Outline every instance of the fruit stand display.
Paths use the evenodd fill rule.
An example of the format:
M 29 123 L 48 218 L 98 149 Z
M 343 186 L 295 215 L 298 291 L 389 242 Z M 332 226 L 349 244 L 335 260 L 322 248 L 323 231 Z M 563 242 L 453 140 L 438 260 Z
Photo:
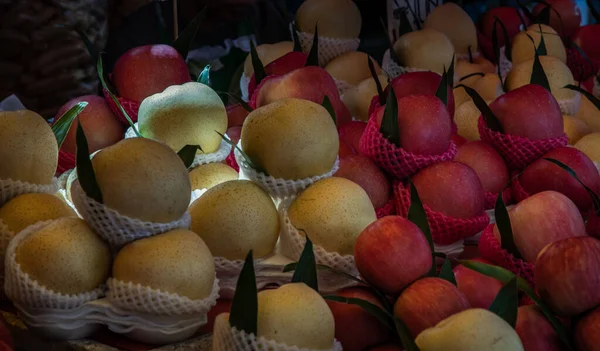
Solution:
M 77 32 L 95 61 L 102 94 L 76 97 L 61 108 L 51 123 L 12 100 L 1 103 L 0 125 L 0 280 L 3 284 L 2 311 L 18 347 L 35 350 L 46 345 L 72 350 L 335 350 L 476 351 L 597 350 L 600 325 L 600 100 L 596 25 L 582 26 L 574 0 L 544 1 L 533 7 L 493 7 L 476 23 L 457 3 L 435 6 L 418 28 L 401 25 L 380 63 L 359 49 L 362 18 L 357 6 L 350 0 L 305 0 L 290 25 L 290 41 L 252 46 L 240 70 L 240 96 L 212 89 L 210 64 L 193 80 L 184 61 L 204 13 L 200 13 L 173 43 L 132 48 L 120 57 L 111 73 L 104 71 L 102 57 L 82 32 Z M 0 322 L 0 350 L 13 350 L 13 341 Z M 399 11 L 400 24 L 406 24 L 408 12 Z

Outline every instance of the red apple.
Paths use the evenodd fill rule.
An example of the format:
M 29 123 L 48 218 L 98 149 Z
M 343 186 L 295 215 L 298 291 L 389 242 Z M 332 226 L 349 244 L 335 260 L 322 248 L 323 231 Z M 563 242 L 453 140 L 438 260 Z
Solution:
M 297 69 L 304 67 L 306 63 L 308 56 L 301 52 L 292 51 L 277 59 L 273 61 L 264 67 L 265 72 L 267 76 L 274 75 L 283 75 Z M 249 96 L 251 96 L 256 88 L 256 78 L 254 73 L 250 80 L 248 88 Z
M 330 309 L 334 317 L 335 325 L 335 337 L 342 345 L 344 350 L 355 351 L 361 351 L 373 346 L 381 344 L 390 339 L 390 333 L 387 327 L 379 320 L 358 306 L 337 302 L 327 301 Z M 372 292 L 368 289 L 361 287 L 351 287 L 340 291 L 335 295 L 351 298 L 356 298 L 364 300 L 383 308 L 381 304 Z
M 381 169 L 372 161 L 366 156 L 358 155 L 350 155 L 345 157 L 340 160 L 340 165 L 338 170 L 333 176 L 349 179 L 362 187 L 367 193 L 375 209 L 385 206 L 389 201 L 391 194 L 391 185 L 388 179 Z
M 596 307 L 591 311 L 587 313 L 575 324 L 574 331 L 574 339 L 575 345 L 578 351 L 596 351 L 600 350 L 600 308 Z
M 227 106 L 226 109 L 228 120 L 228 127 L 230 128 L 236 126 L 242 126 L 245 120 L 249 113 L 246 109 L 243 108 L 241 104 L 237 103 L 232 105 Z
M 467 143 L 468 140 L 464 137 L 458 134 L 452 134 L 451 139 L 452 142 L 458 147 L 460 147 L 466 143 Z
M 487 39 L 492 40 L 493 38 L 493 30 L 496 17 L 500 20 L 506 29 L 509 39 L 511 39 L 521 31 L 529 26 L 529 22 L 522 10 L 516 8 L 505 6 L 490 8 L 487 12 L 482 15 L 480 22 L 480 26 L 482 33 Z M 499 44 L 500 48 L 505 45 L 505 41 L 500 25 L 497 29 Z M 525 23 L 524 29 L 521 17 Z
M 122 125 L 112 112 L 104 98 L 94 95 L 87 95 L 72 99 L 62 106 L 57 113 L 55 118 L 59 120 L 61 116 L 78 103 L 84 101 L 89 103 L 82 112 L 74 120 L 62 145 L 61 149 L 66 152 L 72 153 L 76 153 L 76 137 L 77 121 L 80 121 L 87 138 L 89 151 L 91 153 L 114 144 L 123 139 L 124 133 Z
M 481 215 L 484 211 L 485 201 L 483 187 L 475 171 L 463 163 L 451 161 L 447 161 L 434 164 L 425 168 L 413 176 L 412 180 L 419 194 L 421 201 L 427 206 L 434 211 L 440 212 L 448 216 L 456 218 L 472 218 Z
M 498 280 L 482 274 L 466 267 L 462 265 L 458 265 L 453 269 L 458 288 L 466 297 L 472 308 L 479 308 L 488 309 L 496 297 L 498 293 L 503 286 L 502 282 Z M 480 258 L 475 258 L 474 261 L 482 262 L 487 264 L 491 264 L 493 263 Z
M 575 0 L 546 0 L 545 2 L 551 6 L 550 15 L 550 25 L 557 33 L 566 38 L 570 37 L 580 27 L 582 18 L 581 17 L 581 10 Z M 539 2 L 532 10 L 532 14 L 536 16 L 543 10 L 545 9 L 547 5 Z
M 535 284 L 540 296 L 552 309 L 558 315 L 562 317 L 569 317 L 577 315 L 600 305 L 600 243 L 597 239 L 587 236 L 582 236 L 557 241 L 545 247 L 539 255 L 535 263 Z
M 351 121 L 346 123 L 338 128 L 339 138 L 343 141 L 350 146 L 358 153 L 359 147 L 360 139 L 368 123 L 361 121 Z
M 411 95 L 435 95 L 440 84 L 442 76 L 437 73 L 429 71 L 423 71 L 421 72 L 410 72 L 399 76 L 393 79 L 390 83 L 393 87 L 397 99 Z M 454 96 L 452 88 L 452 83 L 448 84 L 447 97 L 447 108 L 451 119 L 454 117 L 455 105 Z M 389 84 L 386 88 L 386 94 L 389 90 Z
M 598 238 L 600 238 L 600 217 L 594 212 L 596 211 L 590 211 L 586 224 L 586 230 L 588 234 L 589 235 Z
M 14 342 L 10 333 L 5 323 L 6 323 L 4 319 L 0 317 L 0 342 L 5 344 L 7 350 L 12 350 L 14 347 Z M 2 345 L 0 344 L 0 350 L 2 350 Z
M 585 26 L 579 27 L 575 32 L 572 38 L 573 42 L 592 60 L 600 60 L 600 24 L 590 24 Z
M 407 286 L 430 271 L 432 264 L 432 255 L 429 245 L 425 236 L 417 226 L 405 218 L 398 216 L 386 216 L 374 222 L 362 231 L 356 241 L 354 251 L 355 264 L 362 277 L 380 289 L 388 294 L 396 296 Z
M 420 155 L 439 155 L 447 151 L 450 145 L 451 128 L 451 122 L 448 111 L 440 99 L 432 95 L 411 95 L 398 99 L 398 122 L 400 138 L 400 147 L 409 152 Z M 381 107 L 377 110 L 376 115 L 378 126 L 381 126 L 383 116 L 385 108 Z
M 411 332 L 414 338 L 422 331 L 436 325 L 444 319 L 471 307 L 465 295 L 460 292 L 458 288 L 448 281 L 438 278 L 429 277 L 418 280 L 406 288 L 399 297 L 394 306 L 394 315 L 403 321 Z
M 177 51 L 176 49 L 168 45 L 148 45 L 134 48 L 133 48 L 124 53 L 116 62 L 112 74 L 112 81 L 116 88 L 119 96 L 139 103 L 147 97 L 163 91 L 168 87 L 174 85 L 180 85 L 191 81 L 188 69 L 185 61 Z
M 0 341 L 0 351 L 13 351 L 13 347 L 12 349 L 8 344 L 1 340 Z
M 226 299 L 218 299 L 216 305 L 211 308 L 207 314 L 207 319 L 208 319 L 206 324 L 202 326 L 199 332 L 201 334 L 207 334 L 212 333 L 215 319 L 219 314 L 229 312 L 232 304 L 232 300 Z
M 319 67 L 310 66 L 294 70 L 284 75 L 274 76 L 262 82 L 255 93 L 255 108 L 260 107 L 281 99 L 288 98 L 298 98 L 312 101 L 318 104 L 322 103 L 325 96 L 328 96 L 335 111 L 337 127 L 341 127 L 352 119 L 349 111 L 340 98 L 338 90 L 335 82 L 328 72 Z
M 522 201 L 509 211 L 514 241 L 524 260 L 534 264 L 539 253 L 546 245 L 563 239 L 585 235 L 585 227 L 583 219 L 575 204 L 564 195 L 554 191 L 545 191 L 536 194 Z M 497 238 L 501 238 L 496 226 L 493 231 Z
M 340 139 L 339 142 L 339 146 L 338 157 L 341 159 L 356 154 L 355 150 L 350 146 L 346 143 Z
M 522 342 L 525 351 L 560 351 L 565 350 L 556 332 L 550 323 L 537 306 L 532 305 L 518 307 L 517 322 L 515 328 Z
M 521 185 L 527 193 L 532 194 L 547 190 L 553 190 L 564 194 L 576 204 L 580 211 L 585 212 L 591 208 L 593 204 L 590 196 L 582 185 L 566 171 L 559 166 L 543 159 L 540 159 L 527 166 L 519 177 L 519 181 Z M 577 149 L 572 147 L 559 147 L 548 152 L 542 157 L 555 159 L 569 166 L 583 183 L 597 194 L 600 194 L 600 175 L 593 162 L 584 153 Z
M 485 192 L 497 193 L 501 192 L 510 179 L 508 168 L 504 160 L 494 148 L 485 142 L 477 140 L 468 142 L 460 147 L 454 161 L 466 164 L 475 171 L 481 182 Z
M 551 93 L 539 85 L 533 84 L 529 84 L 503 94 L 494 101 L 489 106 L 500 122 L 504 133 L 523 137 L 535 140 L 560 137 L 564 134 L 562 114 L 558 103 Z

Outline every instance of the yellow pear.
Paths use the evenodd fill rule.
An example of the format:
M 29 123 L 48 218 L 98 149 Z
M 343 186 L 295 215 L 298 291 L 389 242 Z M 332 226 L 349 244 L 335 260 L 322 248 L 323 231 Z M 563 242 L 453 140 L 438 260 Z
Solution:
M 14 234 L 18 233 L 27 227 L 33 224 L 44 221 L 56 219 L 63 217 L 77 217 L 75 211 L 57 196 L 52 194 L 38 194 L 32 193 L 18 196 L 9 201 L 0 208 L 0 219 L 8 228 Z
M 455 69 L 455 73 L 457 77 L 464 77 L 476 73 L 481 73 L 484 75 L 488 73 L 495 73 L 496 71 L 495 66 L 488 60 L 481 56 L 474 58 L 473 62 L 471 62 L 467 59 L 460 59 L 456 61 Z
M 325 70 L 334 78 L 345 82 L 351 85 L 356 85 L 365 80 L 372 77 L 367 60 L 371 60 L 377 74 L 381 74 L 381 69 L 378 63 L 367 54 L 362 52 L 354 51 L 356 52 L 349 52 L 341 55 L 331 61 L 325 66 Z
M 592 131 L 588 126 L 585 121 L 573 116 L 563 115 L 564 130 L 568 137 L 569 145 L 573 145 L 577 143 L 581 138 L 588 134 L 592 132 Z
M 455 106 L 459 106 L 466 102 L 471 100 L 470 96 L 466 93 L 466 90 L 462 87 L 457 87 L 453 88 L 453 93 L 455 102 Z M 471 85 L 464 84 L 464 85 L 471 86 Z
M 56 219 L 32 234 L 22 241 L 16 249 L 16 260 L 22 270 L 41 285 L 55 292 L 63 294 L 78 294 L 92 291 L 104 283 L 109 276 L 110 270 L 111 256 L 109 246 L 81 219 L 73 217 Z
M 165 144 L 147 138 L 129 138 L 103 149 L 93 156 L 92 162 L 97 182 L 103 197 L 103 204 L 123 215 L 146 221 L 165 223 L 179 219 L 186 211 L 190 201 L 191 193 L 190 179 L 186 168 L 179 156 Z
M 355 3 L 351 0 L 305 0 L 296 12 L 296 23 L 299 31 L 314 34 L 315 26 L 318 22 L 318 32 L 319 36 L 333 38 L 357 38 L 360 33 L 362 25 L 362 18 L 359 10 Z
M 230 180 L 234 180 L 239 178 L 239 174 L 231 167 L 223 163 L 210 163 L 206 164 L 200 165 L 190 171 L 189 174 L 192 190 L 201 189 L 209 189 L 217 185 Z
M 221 141 L 219 133 L 224 134 L 227 128 L 228 122 L 225 106 L 216 92 L 206 85 L 194 82 L 190 82 L 182 85 L 170 86 L 161 93 L 155 94 L 143 100 L 139 107 L 138 120 L 139 131 L 144 137 L 164 142 L 177 152 L 187 145 L 199 145 L 204 153 L 213 153 L 219 148 Z
M 572 90 L 564 88 L 565 85 L 574 84 L 574 78 L 569 68 L 562 61 L 555 57 L 551 56 L 540 56 L 539 58 L 549 83 L 553 96 L 558 100 L 565 100 L 573 98 L 578 93 Z M 513 66 L 506 79 L 506 86 L 509 91 L 516 89 L 525 85 L 530 84 L 531 76 L 533 68 L 534 59 L 530 59 Z
M 430 70 L 437 73 L 442 74 L 445 66 L 447 70 L 452 61 L 454 53 L 454 48 L 451 42 L 446 35 L 434 29 L 426 28 L 421 30 L 407 33 L 401 36 L 394 45 L 394 49 L 398 58 L 403 66 L 417 68 L 425 70 Z
M 355 87 L 350 89 L 344 93 L 341 98 L 345 105 L 347 106 L 353 117 L 357 118 L 364 121 L 368 121 L 369 117 L 368 113 L 373 97 L 378 95 L 376 83 L 374 79 L 371 77 L 362 81 Z M 388 86 L 388 77 L 382 74 L 378 75 L 378 78 L 383 90 Z
M 184 229 L 177 229 L 162 234 L 137 240 L 128 244 L 120 250 L 114 260 L 112 272 L 115 279 L 125 282 L 130 282 L 155 289 L 183 296 L 193 300 L 198 300 L 206 298 L 211 294 L 215 277 L 214 260 L 210 250 L 199 236 L 191 231 Z
M 478 129 L 478 121 L 481 113 L 472 100 L 468 100 L 460 105 L 455 111 L 454 121 L 457 126 L 457 133 L 465 138 L 470 141 L 476 140 L 480 140 L 480 135 Z
M 470 16 L 458 5 L 452 2 L 435 7 L 427 17 L 424 23 L 424 28 L 429 28 L 434 29 L 444 34 L 449 38 L 458 54 L 468 54 L 469 50 L 473 53 L 477 52 L 477 44 L 478 46 L 476 26 Z
M 276 178 L 296 180 L 323 174 L 329 172 L 333 167 L 337 157 L 339 146 L 337 128 L 331 116 L 324 107 L 311 101 L 293 98 L 289 98 L 276 101 L 253 111 L 248 115 L 242 127 L 241 138 L 242 149 L 257 166 L 265 170 L 270 175 Z
M 254 258 L 261 258 L 273 253 L 279 234 L 280 224 L 277 210 L 269 194 L 253 182 L 245 180 L 233 180 L 214 186 L 191 204 L 189 211 L 192 217 L 191 227 L 205 242 L 214 256 L 223 257 L 229 260 L 243 260 L 249 251 L 253 250 Z
M 565 64 L 567 62 L 566 55 L 566 50 L 561 38 L 554 29 L 546 25 L 533 24 L 527 28 L 527 30 L 519 33 L 513 38 L 512 45 L 512 63 L 515 65 L 533 59 L 535 55 L 535 49 L 540 45 L 542 35 L 543 36 L 548 56 L 555 57 Z M 531 40 L 528 35 L 535 41 L 535 47 Z
M 582 95 L 580 108 L 576 116 L 577 117 L 586 122 L 586 123 L 593 132 L 600 132 L 600 110 L 588 99 Z
M 366 192 L 357 184 L 347 179 L 336 177 L 332 177 L 318 181 L 301 193 L 291 204 L 288 210 L 288 215 L 293 226 L 298 229 L 302 229 L 301 233 L 305 233 L 315 244 L 323 247 L 326 251 L 335 252 L 345 255 L 353 255 L 355 240 L 363 229 L 376 220 L 376 214 L 372 204 Z
M 288 53 L 293 51 L 294 43 L 291 41 L 283 41 L 278 43 L 270 44 L 263 44 L 256 46 L 256 50 L 259 57 L 263 66 L 265 66 Z M 252 55 L 248 54 L 244 62 L 244 74 L 250 78 L 254 73 L 254 68 L 252 64 L 251 56 Z
M 473 84 L 472 88 L 475 89 L 484 100 L 494 100 L 504 93 L 503 89 L 502 82 L 499 77 L 496 73 L 489 73 L 482 77 Z
M 589 157 L 593 161 L 598 164 L 600 164 L 600 132 L 593 132 L 595 133 L 588 134 L 580 139 L 574 146 L 581 151 Z
M 9 179 L 37 184 L 51 184 L 58 165 L 58 143 L 48 123 L 37 113 L 27 110 L 21 110 L 12 112 L 0 112 L 0 180 Z

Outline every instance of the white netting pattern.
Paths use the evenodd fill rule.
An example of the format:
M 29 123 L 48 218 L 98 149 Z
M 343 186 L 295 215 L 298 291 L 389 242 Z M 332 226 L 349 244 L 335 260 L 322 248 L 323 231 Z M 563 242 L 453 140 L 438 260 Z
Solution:
M 110 303 L 125 310 L 154 314 L 155 315 L 168 315 L 205 314 L 215 305 L 219 295 L 219 281 L 215 276 L 211 294 L 204 299 L 198 300 L 194 300 L 178 294 L 166 292 L 139 284 L 135 284 L 131 282 L 126 282 L 111 278 L 107 282 L 108 289 L 106 295 Z
M 204 188 L 205 189 L 196 189 L 192 190 L 191 196 L 190 199 L 190 207 L 192 203 L 203 195 L 208 189 Z
M 504 46 L 500 48 L 500 54 L 499 61 L 498 65 L 500 66 L 500 71 L 502 79 L 505 80 L 508 74 L 512 68 L 513 66 L 512 62 L 508 60 L 505 53 L 506 51 L 506 47 Z
M 34 193 L 41 193 L 54 194 L 58 191 L 58 187 L 57 180 L 58 179 L 54 178 L 51 184 L 41 185 L 43 184 L 34 184 L 17 180 L 7 179 L 0 179 L 0 207 L 13 198 L 23 194 Z
M 252 78 L 243 73 L 240 79 L 240 85 L 241 97 L 243 101 L 248 102 L 250 97 L 249 96 L 249 92 L 248 88 L 251 79 Z
M 125 216 L 114 210 L 109 208 L 87 196 L 81 187 L 78 180 L 73 182 L 72 191 L 73 200 L 78 211 L 91 228 L 114 247 L 120 247 L 135 240 L 167 232 L 174 229 L 183 228 L 190 228 L 191 218 L 187 210 L 179 220 L 167 223 L 161 223 L 147 222 L 137 219 Z
M 574 94 L 572 98 L 568 99 L 561 100 L 557 100 L 563 115 L 575 116 L 579 110 L 581 105 L 581 94 L 578 92 L 573 92 Z
M 464 251 L 464 240 L 460 240 L 456 242 L 449 245 L 440 245 L 434 244 L 434 248 L 435 252 L 437 252 L 445 254 L 452 257 L 457 256 Z
M 268 176 L 251 168 L 240 153 L 237 148 L 234 151 L 235 158 L 237 163 L 240 167 L 240 179 L 248 179 L 263 187 L 272 197 L 280 199 L 286 197 L 292 196 L 304 190 L 309 186 L 322 179 L 331 177 L 339 168 L 339 159 L 336 159 L 332 169 L 328 172 L 324 174 L 298 180 L 289 180 Z M 238 145 L 241 148 L 241 139 Z
M 29 236 L 52 222 L 53 221 L 45 221 L 30 226 L 17 234 L 9 244 L 6 253 L 6 264 L 5 291 L 7 296 L 13 301 L 28 308 L 35 309 L 41 309 L 60 310 L 73 309 L 81 306 L 87 302 L 98 299 L 104 295 L 104 287 L 101 286 L 92 291 L 75 295 L 67 295 L 55 292 L 41 285 L 22 270 L 20 266 L 16 261 L 16 250 L 19 244 Z
M 8 228 L 8 226 L 4 223 L 2 219 L 0 219 L 0 289 L 3 289 L 4 285 L 5 268 L 5 256 L 8 246 L 14 235 Z
M 293 351 L 313 351 L 310 349 L 304 348 L 300 348 L 296 346 L 290 346 L 271 340 L 241 331 L 231 327 L 227 321 L 222 323 L 216 323 L 213 333 L 213 340 L 212 351 Z M 342 351 L 342 345 L 335 339 L 334 343 L 328 351 Z M 326 351 L 328 350 L 319 350 Z
M 429 70 L 420 68 L 412 67 L 406 67 L 398 65 L 391 57 L 389 49 L 384 53 L 382 64 L 382 70 L 387 74 L 390 79 L 393 79 L 403 74 L 414 72 L 431 71 Z M 453 86 L 459 82 L 460 77 L 455 73 L 453 79 Z
M 343 80 L 339 80 L 334 78 L 338 91 L 338 92 L 340 96 L 353 87 L 352 85 Z
M 360 38 L 350 38 L 344 39 L 319 36 L 318 39 L 319 43 L 318 47 L 319 59 L 319 64 L 322 68 L 333 59 L 346 53 L 355 51 L 358 49 L 360 42 Z M 298 32 L 299 39 L 303 52 L 308 54 L 312 46 L 314 34 L 302 32 Z

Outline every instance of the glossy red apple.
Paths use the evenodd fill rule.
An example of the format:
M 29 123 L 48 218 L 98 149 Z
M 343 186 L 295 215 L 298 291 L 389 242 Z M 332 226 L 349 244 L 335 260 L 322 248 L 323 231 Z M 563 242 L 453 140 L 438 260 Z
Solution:
M 473 169 L 479 178 L 485 192 L 497 193 L 501 192 L 510 179 L 508 168 L 505 161 L 495 149 L 487 143 L 478 140 L 468 142 L 460 147 L 454 161 L 464 163 Z
M 394 90 L 397 99 L 411 95 L 435 95 L 440 84 L 442 77 L 440 74 L 429 71 L 423 71 L 421 72 L 410 72 L 399 76 L 393 79 L 390 83 Z M 447 106 L 450 118 L 453 119 L 455 108 L 454 94 L 452 88 L 452 84 L 448 84 L 447 102 Z M 386 94 L 389 90 L 389 84 L 386 88 Z
M 367 193 L 375 209 L 382 207 L 389 202 L 392 190 L 390 182 L 382 170 L 372 161 L 366 156 L 358 155 L 350 155 L 340 159 L 340 163 L 338 171 L 333 176 L 340 177 L 348 179 L 361 186 Z
M 501 21 L 506 29 L 509 39 L 511 39 L 521 31 L 529 26 L 529 21 L 522 10 L 512 7 L 502 6 L 489 9 L 487 12 L 482 15 L 480 22 L 480 28 L 482 33 L 487 39 L 492 40 L 493 38 L 493 29 L 496 18 Z M 505 42 L 501 27 L 497 28 L 499 44 L 500 47 L 504 46 Z M 525 23 L 524 27 L 521 18 Z
M 510 134 L 536 140 L 551 138 L 556 138 L 562 136 L 564 132 L 563 119 L 558 103 L 551 93 L 539 85 L 529 84 L 503 94 L 494 101 L 489 106 L 500 122 L 504 134 Z
M 406 288 L 399 297 L 394 306 L 394 315 L 400 318 L 407 326 L 413 337 L 416 337 L 420 332 L 437 324 L 448 317 L 465 310 L 471 307 L 466 297 L 458 288 L 448 281 L 438 278 L 429 277 L 420 279 L 415 282 Z
M 522 342 L 525 351 L 561 351 L 566 350 L 563 345 L 551 324 L 536 305 L 527 305 L 518 308 L 517 321 L 515 328 Z
M 453 269 L 457 284 L 458 289 L 465 295 L 472 308 L 479 308 L 488 309 L 496 297 L 498 293 L 503 286 L 502 282 L 494 278 L 482 274 L 459 264 Z M 475 258 L 474 261 L 490 264 L 493 263 L 480 258 Z
M 339 142 L 339 147 L 338 156 L 340 159 L 344 158 L 348 156 L 357 154 L 357 151 L 356 151 L 350 146 L 346 143 L 340 139 Z
M 587 313 L 575 324 L 573 336 L 575 346 L 578 351 L 595 351 L 599 350 L 600 344 L 600 307 L 597 307 Z
M 360 139 L 368 123 L 361 121 L 351 121 L 346 123 L 338 128 L 339 139 L 343 141 L 354 149 L 358 153 L 359 147 Z
M 301 52 L 292 51 L 277 59 L 276 59 L 264 67 L 265 73 L 267 76 L 274 75 L 283 75 L 297 69 L 304 67 L 306 63 L 308 56 Z M 251 96 L 256 88 L 256 79 L 254 72 L 250 80 L 248 88 L 249 96 Z
M 124 53 L 116 62 L 112 74 L 112 81 L 120 97 L 128 99 L 139 103 L 148 96 L 164 91 L 168 87 L 174 85 L 180 85 L 191 81 L 188 69 L 184 58 L 170 45 L 150 45 L 133 48 Z
M 397 296 L 405 287 L 426 274 L 431 269 L 432 263 L 431 251 L 425 236 L 417 226 L 405 218 L 398 216 L 388 216 L 377 220 L 364 229 L 356 240 L 354 251 L 355 264 L 362 277 L 378 288 L 390 295 Z
M 420 155 L 440 155 L 447 151 L 450 145 L 451 129 L 451 121 L 448 111 L 440 99 L 432 95 L 409 95 L 398 100 L 398 121 L 400 140 L 400 147 L 409 152 Z M 381 107 L 376 112 L 377 123 L 380 127 L 385 108 Z
M 460 147 L 469 141 L 464 137 L 458 134 L 452 134 L 451 139 L 451 141 L 458 147 Z
M 600 242 L 595 237 L 583 236 L 561 240 L 548 245 L 538 256 L 535 265 L 535 284 L 540 296 L 552 309 L 558 316 L 569 317 L 577 315 L 600 305 Z
M 544 1 L 552 7 L 550 14 L 550 26 L 563 37 L 567 38 L 574 34 L 581 24 L 581 10 L 575 0 L 546 0 Z M 532 10 L 532 14 L 535 16 L 539 15 L 541 11 L 545 9 L 547 5 L 539 2 Z
M 425 168 L 413 176 L 412 180 L 420 196 L 421 201 L 427 206 L 434 211 L 440 212 L 448 216 L 456 218 L 471 218 L 481 215 L 484 211 L 485 199 L 482 185 L 475 171 L 471 168 L 463 163 L 451 161 L 447 161 L 434 164 Z
M 236 126 L 242 126 L 245 120 L 249 113 L 247 110 L 243 108 L 241 104 L 237 103 L 232 105 L 227 106 L 226 109 L 228 120 L 228 128 Z
M 591 59 L 596 60 L 600 60 L 600 24 L 588 24 L 588 25 L 580 27 L 576 30 L 572 37 L 573 42 Z

